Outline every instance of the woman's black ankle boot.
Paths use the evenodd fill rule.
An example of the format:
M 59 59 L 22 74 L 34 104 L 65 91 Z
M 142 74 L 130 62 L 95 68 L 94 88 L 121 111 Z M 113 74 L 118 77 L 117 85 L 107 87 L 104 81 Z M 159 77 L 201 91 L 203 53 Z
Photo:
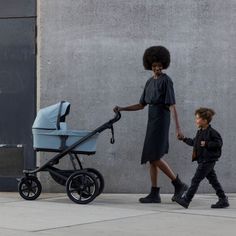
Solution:
M 172 181 L 172 183 L 174 186 L 175 190 L 174 194 L 172 198 L 172 201 L 176 201 L 177 196 L 178 197 L 181 197 L 184 192 L 188 189 L 188 186 L 179 179 L 178 175 L 177 175 L 175 180 Z
M 160 188 L 158 187 L 152 187 L 151 190 L 150 194 L 143 198 L 141 198 L 139 199 L 140 203 L 161 203 L 160 193 L 158 192 L 160 192 Z

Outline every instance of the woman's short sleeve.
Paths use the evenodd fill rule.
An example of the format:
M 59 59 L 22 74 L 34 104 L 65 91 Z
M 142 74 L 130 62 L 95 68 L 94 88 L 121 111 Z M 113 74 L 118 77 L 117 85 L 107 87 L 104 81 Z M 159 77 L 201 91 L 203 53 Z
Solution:
M 139 103 L 145 106 L 146 105 L 148 104 L 145 102 L 145 87 L 143 91 L 143 92 L 140 98 Z
M 146 89 L 151 80 L 150 78 L 146 83 L 142 94 L 140 98 L 139 103 L 145 106 L 147 105 L 147 102 L 145 101 Z
M 166 87 L 165 100 L 165 104 L 170 106 L 176 104 L 174 89 L 172 80 L 170 79 L 168 79 L 166 83 Z

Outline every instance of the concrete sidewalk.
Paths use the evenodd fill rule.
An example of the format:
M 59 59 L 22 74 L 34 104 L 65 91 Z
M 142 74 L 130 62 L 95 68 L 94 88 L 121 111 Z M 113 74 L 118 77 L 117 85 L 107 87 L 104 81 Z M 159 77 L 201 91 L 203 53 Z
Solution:
M 218 200 L 216 196 L 210 194 L 196 195 L 189 209 L 184 209 L 175 203 L 171 202 L 171 195 L 167 194 L 162 194 L 162 204 L 142 204 L 138 203 L 138 198 L 144 195 L 132 194 L 103 194 L 98 197 L 91 203 L 87 205 L 79 205 L 72 202 L 68 199 L 66 194 L 41 194 L 37 200 L 33 201 L 28 201 L 24 200 L 16 193 L 1 193 L 0 195 L 0 235 L 3 236 L 46 236 L 85 235 L 108 236 L 127 235 L 132 236 L 151 235 L 170 236 L 174 235 L 189 236 L 199 235 L 203 236 L 230 235 L 235 235 L 236 226 L 236 194 L 229 194 L 229 199 L 231 206 L 227 209 L 211 209 L 210 205 Z

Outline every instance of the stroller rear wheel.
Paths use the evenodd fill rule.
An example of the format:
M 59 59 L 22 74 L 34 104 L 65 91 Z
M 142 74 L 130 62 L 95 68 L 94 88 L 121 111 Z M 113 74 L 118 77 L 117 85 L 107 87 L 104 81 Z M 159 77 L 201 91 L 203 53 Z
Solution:
M 105 184 L 104 181 L 104 179 L 101 173 L 97 170 L 93 168 L 87 168 L 83 170 L 87 171 L 88 171 L 88 172 L 93 174 L 98 183 L 98 192 L 97 196 L 101 194 L 103 192 Z
M 94 200 L 95 198 L 98 194 L 98 183 L 94 175 L 85 171 L 78 171 L 74 173 L 68 178 L 68 179 L 66 183 L 66 189 L 68 197 L 74 202 L 80 204 L 86 204 Z
M 32 176 L 27 176 L 23 178 L 22 178 L 19 183 L 18 185 L 18 189 L 20 196 L 26 200 L 34 200 L 39 197 L 40 193 L 41 195 L 42 188 L 41 184 L 37 178 L 38 177 Z

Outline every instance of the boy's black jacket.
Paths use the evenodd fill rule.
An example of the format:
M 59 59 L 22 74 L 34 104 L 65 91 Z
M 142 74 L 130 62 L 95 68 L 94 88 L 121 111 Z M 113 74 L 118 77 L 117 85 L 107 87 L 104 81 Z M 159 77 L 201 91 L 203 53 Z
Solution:
M 205 162 L 217 161 L 218 159 L 221 155 L 221 151 L 223 143 L 221 136 L 218 132 L 209 125 L 207 129 L 203 130 L 202 129 L 198 130 L 198 131 L 195 138 L 191 139 L 192 138 L 184 138 L 183 141 L 187 144 L 191 146 L 193 146 L 193 154 L 192 161 Z M 205 141 L 206 143 L 205 147 L 201 147 L 201 144 L 200 146 L 201 141 Z

